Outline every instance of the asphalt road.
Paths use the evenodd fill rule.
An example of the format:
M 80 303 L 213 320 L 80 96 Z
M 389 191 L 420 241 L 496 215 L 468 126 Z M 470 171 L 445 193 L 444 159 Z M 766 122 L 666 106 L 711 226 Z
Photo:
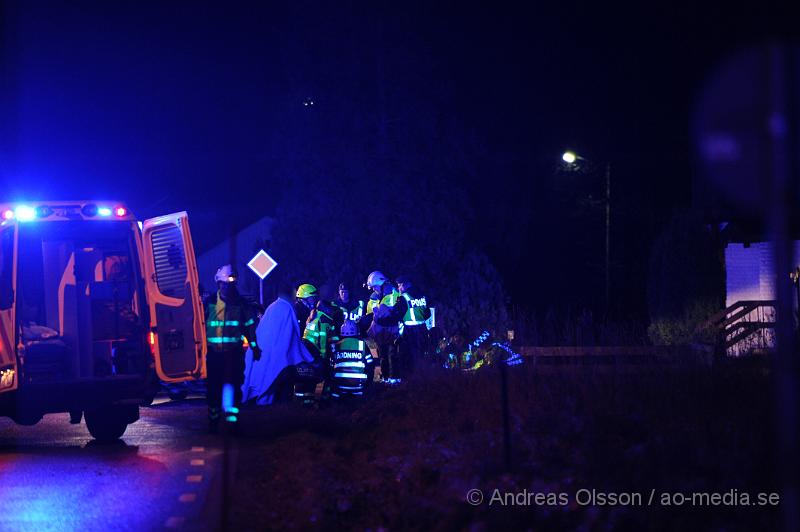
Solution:
M 7 418 L 0 418 L 0 531 L 36 530 L 40 531 L 59 530 L 99 531 L 118 530 L 213 530 L 218 528 L 221 496 L 222 437 L 208 435 L 205 406 L 202 399 L 190 399 L 178 402 L 158 398 L 153 406 L 140 409 L 141 419 L 129 427 L 120 441 L 110 445 L 102 445 L 92 440 L 84 424 L 70 426 L 68 414 L 50 414 L 33 427 L 18 426 Z

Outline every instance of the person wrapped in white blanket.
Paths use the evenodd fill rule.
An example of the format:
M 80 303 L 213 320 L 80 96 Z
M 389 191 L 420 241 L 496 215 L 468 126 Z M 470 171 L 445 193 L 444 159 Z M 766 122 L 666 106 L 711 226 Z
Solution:
M 243 395 L 243 402 L 253 401 L 258 405 L 266 405 L 290 399 L 292 394 L 292 382 L 295 372 L 295 366 L 303 362 L 312 362 L 314 358 L 301 341 L 299 326 L 293 304 L 294 298 L 294 287 L 281 285 L 277 299 L 268 306 L 256 329 L 257 342 L 262 351 L 261 359 L 254 361 L 252 351 L 248 349 L 245 361 L 245 380 L 242 387 Z

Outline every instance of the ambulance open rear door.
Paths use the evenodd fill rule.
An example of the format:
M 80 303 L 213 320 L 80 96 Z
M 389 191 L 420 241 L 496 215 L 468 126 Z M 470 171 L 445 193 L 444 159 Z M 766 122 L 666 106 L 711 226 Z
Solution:
M 16 223 L 5 221 L 0 227 L 0 393 L 16 390 L 18 386 L 18 372 L 16 354 L 16 317 L 15 312 L 16 300 L 17 238 Z
M 200 297 L 198 277 L 187 214 L 181 212 L 146 220 L 143 225 L 142 234 L 144 273 L 150 316 L 150 331 L 148 339 L 154 354 L 157 375 L 163 382 L 177 382 L 204 377 L 206 373 L 205 362 L 206 345 L 204 315 Z

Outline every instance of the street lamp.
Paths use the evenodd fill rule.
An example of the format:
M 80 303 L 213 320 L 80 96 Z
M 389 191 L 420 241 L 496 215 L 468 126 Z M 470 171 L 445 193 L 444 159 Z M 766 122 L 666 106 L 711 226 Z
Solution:
M 606 311 L 608 311 L 610 300 L 610 243 L 611 199 L 611 165 L 608 161 L 605 165 L 605 177 L 606 191 L 605 198 L 605 301 Z M 572 151 L 568 150 L 562 154 L 562 159 L 568 166 L 573 167 L 579 161 L 591 162 Z

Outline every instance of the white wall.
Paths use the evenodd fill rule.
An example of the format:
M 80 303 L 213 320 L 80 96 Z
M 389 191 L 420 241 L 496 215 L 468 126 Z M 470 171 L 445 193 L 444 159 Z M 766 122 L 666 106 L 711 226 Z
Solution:
M 732 243 L 728 244 L 725 251 L 726 271 L 726 306 L 730 306 L 738 301 L 747 300 L 770 300 L 776 298 L 776 288 L 777 276 L 774 270 L 774 245 L 770 242 L 752 243 L 748 248 L 739 243 Z M 794 241 L 794 265 L 800 265 L 800 241 Z M 789 272 L 780 272 L 781 282 L 789 282 Z
M 726 274 L 726 307 L 742 300 L 761 300 L 761 277 L 762 255 L 769 253 L 769 246 L 765 243 L 756 243 L 746 247 L 742 244 L 732 243 L 727 245 L 725 252 Z
M 730 306 L 739 301 L 754 300 L 776 300 L 776 285 L 777 281 L 789 283 L 789 272 L 780 272 L 776 274 L 774 264 L 774 245 L 770 242 L 753 243 L 748 248 L 739 243 L 729 243 L 725 250 L 726 270 L 726 306 Z M 774 329 L 763 329 L 728 349 L 728 355 L 739 356 L 747 353 L 753 349 L 770 348 L 775 346 Z M 774 309 L 760 307 L 743 317 L 743 321 L 764 322 L 776 321 Z M 800 265 L 800 240 L 793 243 L 795 266 Z

